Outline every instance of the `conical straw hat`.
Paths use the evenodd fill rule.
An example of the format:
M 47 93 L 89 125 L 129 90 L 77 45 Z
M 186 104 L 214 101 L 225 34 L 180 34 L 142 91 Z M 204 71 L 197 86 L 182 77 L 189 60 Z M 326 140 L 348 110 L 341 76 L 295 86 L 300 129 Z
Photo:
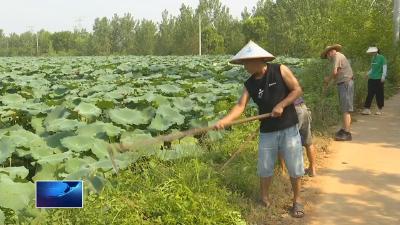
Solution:
M 243 60 L 254 59 L 263 59 L 266 61 L 271 61 L 276 58 L 272 54 L 268 52 L 252 41 L 249 41 L 230 61 L 230 63 L 235 64 L 243 64 Z

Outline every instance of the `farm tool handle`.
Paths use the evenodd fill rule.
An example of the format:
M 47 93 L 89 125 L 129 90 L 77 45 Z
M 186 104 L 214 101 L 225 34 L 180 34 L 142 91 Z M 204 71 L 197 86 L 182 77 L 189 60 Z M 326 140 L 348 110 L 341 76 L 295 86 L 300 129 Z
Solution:
M 136 146 L 140 146 L 147 145 L 159 142 L 170 142 L 177 139 L 180 139 L 187 136 L 192 136 L 208 132 L 209 131 L 217 129 L 215 125 L 201 128 L 196 128 L 181 132 L 173 134 L 159 136 L 150 141 L 143 141 L 142 145 L 135 144 L 125 145 L 119 143 L 115 144 L 110 144 L 108 148 L 108 153 L 115 171 L 117 174 L 118 170 L 115 160 L 114 153 L 114 149 L 116 149 L 120 152 L 128 151 L 132 150 Z M 224 127 L 228 127 L 249 122 L 256 120 L 261 120 L 266 118 L 271 117 L 271 113 L 263 114 L 242 119 L 236 120 L 226 124 Z
M 164 135 L 162 136 L 156 137 L 156 139 L 161 141 L 168 142 L 178 139 L 188 136 L 193 136 L 198 134 L 205 133 L 212 130 L 214 130 L 217 128 L 214 126 L 210 126 L 208 127 L 191 129 L 186 131 L 175 134 Z M 269 113 L 265 114 L 249 117 L 244 119 L 236 120 L 226 124 L 224 127 L 228 127 L 249 122 L 256 120 L 264 119 L 269 117 L 272 115 Z

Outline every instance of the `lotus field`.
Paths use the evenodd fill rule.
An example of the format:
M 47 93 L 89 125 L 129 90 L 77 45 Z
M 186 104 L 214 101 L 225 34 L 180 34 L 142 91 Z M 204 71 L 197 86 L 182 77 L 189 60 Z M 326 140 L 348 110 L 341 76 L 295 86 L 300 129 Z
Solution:
M 108 143 L 120 142 L 130 144 L 159 135 L 211 124 L 225 113 L 234 104 L 241 92 L 243 81 L 248 77 L 241 67 L 228 64 L 229 56 L 193 57 L 153 57 L 118 56 L 114 57 L 71 57 L 49 58 L 1 58 L 0 63 L 0 165 L 0 217 L 3 213 L 1 209 L 10 209 L 19 214 L 34 209 L 34 182 L 38 180 L 48 180 L 63 179 L 69 180 L 84 179 L 89 191 L 100 191 L 105 182 L 105 178 L 112 173 L 112 166 L 107 150 Z M 197 138 L 188 137 L 167 144 L 162 143 L 116 155 L 116 162 L 119 168 L 125 168 L 140 157 L 153 155 L 165 161 L 201 153 Z M 275 61 L 287 64 L 295 70 L 301 68 L 303 60 L 288 58 L 280 58 Z M 222 137 L 222 133 L 214 131 L 205 136 L 211 141 Z

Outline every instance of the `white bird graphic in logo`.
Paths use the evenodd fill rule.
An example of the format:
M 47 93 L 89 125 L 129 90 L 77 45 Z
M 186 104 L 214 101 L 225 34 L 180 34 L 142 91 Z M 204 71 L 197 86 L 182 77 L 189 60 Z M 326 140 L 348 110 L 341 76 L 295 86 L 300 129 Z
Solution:
M 262 98 L 264 90 L 263 89 L 259 89 L 258 96 L 258 98 Z

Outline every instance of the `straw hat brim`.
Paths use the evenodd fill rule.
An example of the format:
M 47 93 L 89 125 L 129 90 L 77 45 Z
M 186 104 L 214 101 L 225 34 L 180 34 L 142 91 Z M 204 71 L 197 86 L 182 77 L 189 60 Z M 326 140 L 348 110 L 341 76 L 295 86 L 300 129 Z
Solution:
M 341 51 L 342 47 L 340 44 L 334 44 L 336 45 L 328 46 L 327 46 L 323 52 L 321 54 L 321 58 L 326 59 L 327 57 L 327 53 L 332 50 L 334 49 L 339 52 Z
M 276 57 L 258 45 L 254 42 L 250 40 L 235 56 L 233 56 L 229 62 L 233 64 L 242 64 L 247 61 L 251 60 L 255 60 L 257 59 L 259 60 L 270 61 L 274 59 Z
M 265 62 L 269 62 L 274 60 L 276 58 L 274 57 L 248 57 L 246 58 L 236 59 L 229 61 L 229 63 L 234 64 L 242 65 L 246 63 L 247 61 L 251 60 L 260 59 L 258 60 L 263 60 Z

